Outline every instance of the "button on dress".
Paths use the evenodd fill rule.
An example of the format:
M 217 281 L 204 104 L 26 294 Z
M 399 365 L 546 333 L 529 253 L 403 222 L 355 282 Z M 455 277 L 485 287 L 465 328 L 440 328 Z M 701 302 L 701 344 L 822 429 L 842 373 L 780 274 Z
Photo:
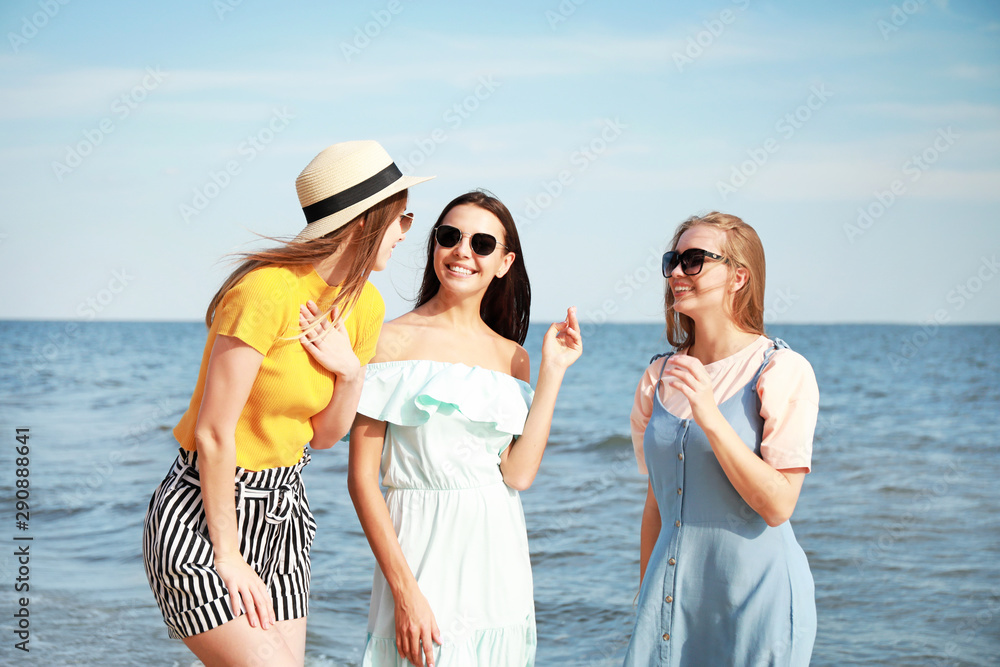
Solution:
M 434 614 L 444 642 L 434 650 L 436 667 L 522 667 L 534 664 L 536 641 L 532 580 L 524 515 L 518 492 L 504 484 L 499 468 L 500 454 L 522 430 L 534 392 L 529 385 L 507 374 L 467 365 L 424 360 L 412 360 L 369 364 L 358 412 L 387 424 L 380 468 L 389 512 L 403 553 Z M 393 596 L 379 567 L 375 570 L 363 666 L 410 665 L 396 652 Z
M 742 499 L 723 471 L 704 432 L 693 419 L 680 419 L 667 411 L 654 390 L 653 412 L 643 437 L 645 460 L 661 519 L 661 529 L 647 566 L 638 598 L 637 618 L 624 662 L 625 666 L 805 666 L 809 663 L 816 632 L 814 585 L 806 557 L 796 540 L 789 521 L 772 528 Z M 775 342 L 753 380 L 718 407 L 743 441 L 759 455 L 763 424 L 756 384 L 775 349 L 788 348 L 781 340 Z

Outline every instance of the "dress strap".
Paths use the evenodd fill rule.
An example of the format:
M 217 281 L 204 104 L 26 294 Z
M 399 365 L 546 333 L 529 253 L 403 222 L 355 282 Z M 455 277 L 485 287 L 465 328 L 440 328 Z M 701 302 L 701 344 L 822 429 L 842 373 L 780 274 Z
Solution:
M 653 356 L 650 361 L 651 364 L 658 359 L 663 357 L 663 363 L 655 386 L 654 387 L 654 391 L 659 391 L 659 385 L 662 380 L 662 376 L 668 359 L 675 354 L 675 350 L 668 353 L 660 353 Z
M 770 362 L 775 352 L 780 349 L 791 349 L 781 338 L 773 338 L 769 340 L 774 344 L 766 352 L 763 362 L 757 371 L 752 381 L 752 385 L 755 393 L 757 390 L 757 385 L 764 370 Z

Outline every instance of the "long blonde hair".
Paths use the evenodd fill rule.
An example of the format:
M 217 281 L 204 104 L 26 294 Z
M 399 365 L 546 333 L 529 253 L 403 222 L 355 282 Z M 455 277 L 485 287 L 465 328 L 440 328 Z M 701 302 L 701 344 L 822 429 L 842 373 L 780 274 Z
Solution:
M 342 247 L 349 240 L 355 251 L 345 256 L 350 260 L 348 275 L 329 309 L 311 324 L 326 316 L 338 307 L 341 320 L 353 308 L 375 264 L 383 236 L 388 227 L 404 212 L 407 200 L 407 190 L 403 190 L 379 202 L 353 220 L 323 237 L 305 241 L 290 241 L 275 247 L 255 252 L 237 253 L 239 264 L 222 285 L 210 302 L 205 317 L 206 327 L 211 327 L 216 309 L 230 289 L 249 273 L 258 268 L 269 265 L 292 266 L 310 265 L 322 261 Z
M 686 231 L 700 225 L 710 226 L 724 232 L 721 254 L 730 261 L 727 265 L 730 278 L 734 277 L 737 267 L 746 269 L 748 276 L 746 284 L 732 295 L 731 305 L 727 307 L 728 313 L 740 329 L 749 333 L 764 334 L 765 257 L 761 241 L 753 228 L 738 217 L 718 212 L 712 212 L 704 216 L 692 216 L 679 225 L 673 237 L 670 249 L 675 251 L 680 238 Z M 673 310 L 674 299 L 672 291 L 667 287 L 664 298 L 667 341 L 676 348 L 690 348 L 695 342 L 695 324 L 692 318 Z

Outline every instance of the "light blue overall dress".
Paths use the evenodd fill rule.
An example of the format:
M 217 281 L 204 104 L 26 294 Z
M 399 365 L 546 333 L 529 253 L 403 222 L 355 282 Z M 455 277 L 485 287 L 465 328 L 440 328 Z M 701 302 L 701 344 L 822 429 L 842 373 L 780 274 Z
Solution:
M 638 599 L 637 619 L 625 659 L 624 666 L 805 666 L 809 663 L 816 632 L 814 585 L 806 556 L 796 540 L 789 521 L 772 528 L 738 494 L 721 467 L 704 432 L 693 419 L 679 419 L 665 409 L 659 397 L 659 383 L 663 381 L 663 367 L 654 392 L 653 411 L 643 439 L 645 459 L 661 519 L 661 529 L 647 566 Z M 775 350 L 789 347 L 777 338 L 751 382 L 718 407 L 746 445 L 759 455 L 763 428 L 757 383 Z

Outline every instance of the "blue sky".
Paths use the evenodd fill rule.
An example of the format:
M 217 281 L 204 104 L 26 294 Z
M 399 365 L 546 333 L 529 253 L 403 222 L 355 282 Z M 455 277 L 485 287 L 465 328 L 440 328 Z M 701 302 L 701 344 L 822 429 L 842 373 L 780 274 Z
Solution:
M 996 3 L 941 1 L 806 3 L 752 1 L 674 4 L 588 0 L 456 4 L 410 0 L 340 3 L 235 0 L 159 3 L 10 0 L 0 10 L 0 197 L 0 317 L 20 319 L 197 320 L 227 271 L 224 255 L 256 246 L 254 233 L 291 236 L 303 226 L 293 179 L 319 150 L 340 140 L 377 138 L 408 172 L 438 177 L 410 192 L 417 223 L 385 272 L 373 275 L 392 317 L 407 311 L 422 263 L 421 250 L 429 226 L 447 201 L 470 188 L 486 187 L 506 202 L 518 221 L 534 296 L 533 321 L 560 319 L 564 307 L 575 303 L 586 321 L 661 321 L 663 283 L 656 268 L 676 224 L 691 215 L 718 209 L 741 216 L 760 232 L 768 258 L 768 322 L 999 322 L 1000 307 L 1000 7 Z

